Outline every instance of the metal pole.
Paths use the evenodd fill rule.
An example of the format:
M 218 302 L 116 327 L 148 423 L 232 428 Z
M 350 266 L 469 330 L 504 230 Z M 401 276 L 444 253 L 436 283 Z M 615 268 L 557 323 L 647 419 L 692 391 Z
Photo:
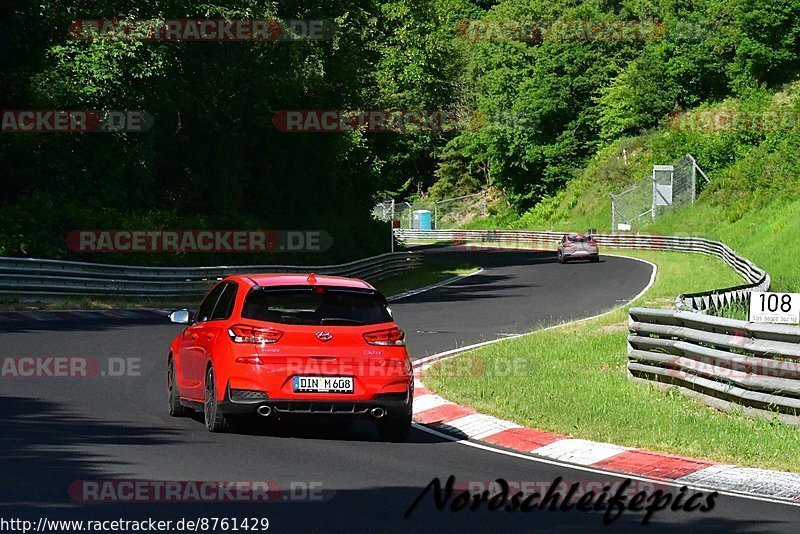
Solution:
M 438 201 L 434 201 L 434 230 L 438 230 Z
M 656 181 L 655 166 L 652 172 L 652 205 L 651 209 L 652 213 L 652 220 L 655 221 L 656 219 L 656 209 L 657 211 L 656 202 L 656 190 L 657 186 Z
M 696 165 L 694 159 L 690 157 L 691 163 L 691 203 L 694 204 L 696 196 Z
M 616 211 L 615 200 L 613 194 L 609 194 L 610 199 L 611 197 L 612 207 L 612 226 L 611 231 L 612 235 L 616 235 L 616 227 L 617 229 L 616 220 Z
M 391 201 L 391 209 L 390 230 L 391 252 L 394 252 L 394 237 L 393 230 L 394 232 L 395 209 L 395 202 L 393 198 Z

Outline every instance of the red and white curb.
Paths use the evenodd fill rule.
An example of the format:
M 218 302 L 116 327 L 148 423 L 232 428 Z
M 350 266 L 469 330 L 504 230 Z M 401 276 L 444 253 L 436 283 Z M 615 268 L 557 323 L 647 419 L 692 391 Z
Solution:
M 721 493 L 772 501 L 776 500 L 793 505 L 800 505 L 800 473 L 749 468 L 581 439 L 525 427 L 513 422 L 500 419 L 451 402 L 425 388 L 421 378 L 422 373 L 433 364 L 454 357 L 467 351 L 509 339 L 504 337 L 426 357 L 414 362 L 415 376 L 414 420 L 420 428 L 486 449 L 503 452 L 536 460 L 596 472 L 603 472 L 683 486 L 716 490 Z M 638 259 L 653 266 L 650 282 L 629 304 L 642 296 L 655 282 L 657 267 L 650 262 Z M 570 323 L 579 323 L 595 319 L 601 315 Z M 510 337 L 521 337 L 530 334 L 519 334 Z
M 413 410 L 415 423 L 461 440 L 470 440 L 548 459 L 570 466 L 590 467 L 597 470 L 702 488 L 709 488 L 730 493 L 772 498 L 800 504 L 800 473 L 794 473 L 742 467 L 673 455 L 646 451 L 612 444 L 572 438 L 567 436 L 524 427 L 516 423 L 479 413 L 469 408 L 450 402 L 426 389 L 420 380 L 420 368 L 415 373 L 415 394 Z

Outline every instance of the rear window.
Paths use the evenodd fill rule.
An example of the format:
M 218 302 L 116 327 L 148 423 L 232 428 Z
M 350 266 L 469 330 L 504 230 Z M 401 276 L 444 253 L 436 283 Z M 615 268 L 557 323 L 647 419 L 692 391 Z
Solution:
M 571 235 L 567 237 L 570 242 L 581 242 L 579 243 L 587 242 L 591 240 L 591 238 L 583 235 Z
M 307 287 L 271 289 L 259 289 L 250 293 L 245 300 L 242 312 L 242 318 L 285 324 L 358 326 L 384 323 L 392 321 L 385 299 L 378 292 L 321 287 Z

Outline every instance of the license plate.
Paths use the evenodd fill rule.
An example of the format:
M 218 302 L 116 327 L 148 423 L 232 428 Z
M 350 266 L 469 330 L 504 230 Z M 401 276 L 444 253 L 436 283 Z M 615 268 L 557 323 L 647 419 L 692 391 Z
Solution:
M 343 393 L 353 393 L 354 389 L 354 382 L 352 377 L 339 377 L 335 376 L 325 377 L 294 376 L 294 392 L 307 392 L 324 393 L 328 392 Z

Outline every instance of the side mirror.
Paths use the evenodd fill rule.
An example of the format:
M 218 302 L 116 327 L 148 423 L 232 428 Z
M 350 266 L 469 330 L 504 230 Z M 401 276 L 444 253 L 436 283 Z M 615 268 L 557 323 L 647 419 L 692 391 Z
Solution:
M 187 309 L 182 309 L 173 312 L 169 315 L 169 319 L 172 323 L 185 325 L 189 324 L 190 318 L 190 313 Z

